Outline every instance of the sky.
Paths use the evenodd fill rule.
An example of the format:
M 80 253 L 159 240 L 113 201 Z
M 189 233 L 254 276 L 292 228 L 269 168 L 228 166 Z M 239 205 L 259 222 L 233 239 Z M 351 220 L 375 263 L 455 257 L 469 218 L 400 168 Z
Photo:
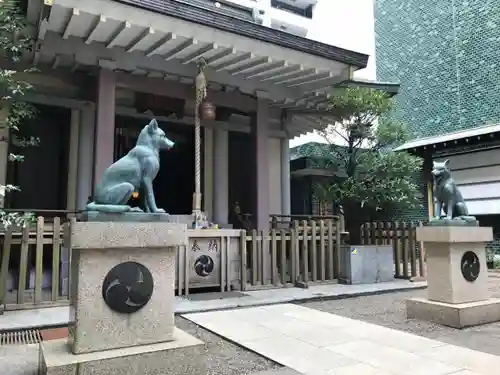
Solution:
M 355 78 L 360 78 L 370 80 L 376 80 L 375 47 L 374 24 L 373 0 L 319 0 L 314 10 L 312 26 L 309 30 L 307 37 L 325 43 L 370 55 L 367 68 L 360 70 L 355 73 Z M 294 147 L 309 142 L 324 142 L 323 137 L 310 133 L 290 140 L 290 147 Z

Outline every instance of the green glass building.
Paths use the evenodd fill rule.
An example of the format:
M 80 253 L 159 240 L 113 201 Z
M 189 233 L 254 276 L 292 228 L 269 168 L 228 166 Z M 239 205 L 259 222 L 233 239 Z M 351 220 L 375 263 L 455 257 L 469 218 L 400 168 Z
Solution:
M 430 181 L 430 170 L 433 160 L 449 159 L 454 178 L 461 189 L 470 211 L 480 219 L 481 224 L 494 226 L 496 237 L 500 237 L 500 28 L 500 0 L 375 0 L 375 21 L 377 80 L 400 83 L 399 94 L 395 97 L 394 118 L 408 124 L 413 140 L 399 148 L 423 156 L 426 162 L 421 181 L 422 188 L 428 192 L 428 198 L 421 210 L 403 214 L 408 218 L 423 219 L 432 213 Z

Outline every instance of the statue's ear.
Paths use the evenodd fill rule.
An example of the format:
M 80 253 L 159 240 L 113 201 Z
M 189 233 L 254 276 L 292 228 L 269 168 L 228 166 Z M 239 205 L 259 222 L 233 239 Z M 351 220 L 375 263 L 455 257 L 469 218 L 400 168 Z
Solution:
M 450 160 L 448 159 L 447 158 L 444 162 L 444 165 L 447 169 L 449 166 Z
M 158 128 L 158 124 L 156 120 L 157 119 L 152 119 L 148 125 L 148 129 L 149 133 L 151 133 L 155 132 Z

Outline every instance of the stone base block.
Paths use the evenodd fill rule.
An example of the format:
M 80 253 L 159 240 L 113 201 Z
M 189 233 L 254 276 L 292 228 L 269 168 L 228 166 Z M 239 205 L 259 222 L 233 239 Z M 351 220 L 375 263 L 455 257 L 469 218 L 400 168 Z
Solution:
M 424 298 L 414 298 L 406 300 L 407 318 L 414 318 L 456 328 L 462 328 L 496 322 L 500 320 L 500 299 L 493 298 L 481 301 L 456 304 L 452 304 L 427 300 Z
M 41 342 L 39 374 L 44 375 L 147 375 L 154 374 L 184 375 L 206 374 L 206 369 L 202 361 L 193 360 L 203 352 L 203 342 L 181 330 L 176 328 L 174 332 L 174 341 L 147 345 L 82 354 L 72 354 L 65 339 Z
M 79 219 L 82 221 L 97 222 L 176 222 L 171 219 L 170 215 L 165 213 L 155 213 L 135 212 L 113 213 L 102 212 L 94 211 L 87 211 L 82 213 Z

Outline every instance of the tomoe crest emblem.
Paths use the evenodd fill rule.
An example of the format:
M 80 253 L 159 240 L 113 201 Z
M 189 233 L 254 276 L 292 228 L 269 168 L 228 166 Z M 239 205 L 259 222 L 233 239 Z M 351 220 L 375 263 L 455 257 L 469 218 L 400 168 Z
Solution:
M 108 273 L 103 281 L 102 290 L 102 295 L 104 300 L 109 307 L 116 312 L 129 314 L 137 311 L 144 307 L 149 301 L 153 293 L 153 278 L 149 270 L 142 264 L 135 262 L 124 262 L 113 267 Z

